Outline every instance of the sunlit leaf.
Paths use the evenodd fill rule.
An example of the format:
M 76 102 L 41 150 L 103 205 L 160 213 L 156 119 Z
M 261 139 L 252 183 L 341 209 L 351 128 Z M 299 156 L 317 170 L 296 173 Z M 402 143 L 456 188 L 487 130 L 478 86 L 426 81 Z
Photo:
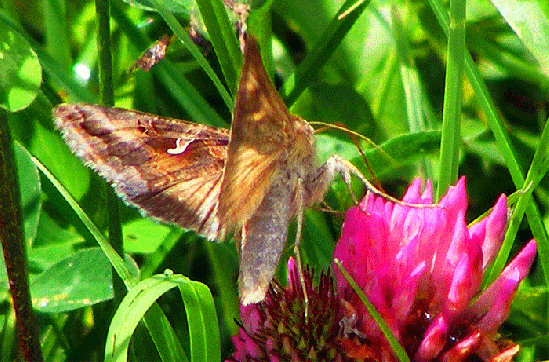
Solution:
M 0 106 L 12 112 L 18 111 L 27 107 L 37 96 L 42 79 L 42 70 L 36 54 L 25 39 L 16 32 L 6 26 L 0 22 Z
M 55 313 L 64 312 L 92 305 L 105 300 L 112 298 L 111 275 L 111 267 L 109 261 L 99 247 L 82 250 L 59 262 L 34 279 L 31 285 L 31 292 L 34 307 L 42 312 Z

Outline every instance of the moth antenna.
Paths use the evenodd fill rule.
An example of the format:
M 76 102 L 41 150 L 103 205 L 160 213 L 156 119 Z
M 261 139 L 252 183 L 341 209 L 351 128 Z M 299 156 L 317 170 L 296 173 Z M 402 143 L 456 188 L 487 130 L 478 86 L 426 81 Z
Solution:
M 350 180 L 350 174 L 354 175 L 361 180 L 367 189 L 373 193 L 397 204 L 405 206 L 422 208 L 441 207 L 440 205 L 432 204 L 412 204 L 401 201 L 387 194 L 380 185 L 378 186 L 380 183 L 375 174 L 371 169 L 369 162 L 367 158 L 360 147 L 358 146 L 356 138 L 362 139 L 366 141 L 392 161 L 396 163 L 396 161 L 379 146 L 369 138 L 355 131 L 351 130 L 344 126 L 317 121 L 313 122 L 309 124 L 322 125 L 323 127 L 316 131 L 322 131 L 329 128 L 340 130 L 349 134 L 364 161 L 369 172 L 374 178 L 374 183 L 370 182 L 352 163 L 339 157 L 335 156 L 334 163 L 340 164 L 339 172 L 349 191 L 354 204 L 358 206 L 358 202 L 352 190 Z
M 370 163 L 359 144 L 358 143 L 357 139 L 355 134 L 351 133 L 350 135 L 352 140 L 361 156 L 364 162 L 369 173 L 372 177 L 374 179 L 373 183 L 377 186 L 376 187 L 382 191 L 385 191 L 382 186 L 380 181 L 377 177 L 377 176 L 373 171 L 371 167 Z
M 378 190 L 384 191 L 380 181 L 375 173 L 372 169 L 371 164 L 358 143 L 357 138 L 361 139 L 365 141 L 371 145 L 382 154 L 387 157 L 390 161 L 396 164 L 397 162 L 378 145 L 373 141 L 369 138 L 355 131 L 354 131 L 343 125 L 337 124 L 333 124 L 321 122 L 310 122 L 324 126 L 316 131 L 320 133 L 328 129 L 334 129 L 342 131 L 346 133 L 350 136 L 353 143 L 357 149 L 362 159 L 365 164 L 369 174 L 373 179 L 373 183 Z
M 373 141 L 369 138 L 357 132 L 350 129 L 345 126 L 336 124 L 328 123 L 320 121 L 310 121 L 309 124 L 323 126 L 323 127 L 315 131 L 318 132 L 322 132 L 327 129 L 334 129 L 342 131 L 346 133 L 354 135 L 359 138 L 362 139 L 368 143 L 372 146 L 377 148 L 381 151 L 383 150 Z
M 372 169 L 369 161 L 358 143 L 357 138 L 359 137 L 365 140 L 372 145 L 381 152 L 390 158 L 390 156 L 383 151 L 378 145 L 369 138 L 351 130 L 344 125 L 336 124 L 330 124 L 326 123 L 325 126 L 316 131 L 320 133 L 331 128 L 343 131 L 349 135 L 353 143 L 357 149 L 361 156 L 371 177 L 375 178 L 373 182 L 379 190 L 384 191 L 379 180 L 375 174 Z M 321 122 L 317 122 L 320 124 Z
M 315 133 L 322 133 L 330 129 L 332 127 L 324 126 L 320 128 L 315 130 Z

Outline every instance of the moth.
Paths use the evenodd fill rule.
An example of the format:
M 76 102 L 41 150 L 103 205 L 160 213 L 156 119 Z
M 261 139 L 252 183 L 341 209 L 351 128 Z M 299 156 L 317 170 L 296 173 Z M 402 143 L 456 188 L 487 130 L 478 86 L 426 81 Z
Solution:
M 157 41 L 148 49 L 142 54 L 130 69 L 130 72 L 137 69 L 141 69 L 145 71 L 149 71 L 152 67 L 165 57 L 167 48 L 169 44 L 174 40 L 167 35 L 163 35 L 162 38 Z
M 226 231 L 235 231 L 239 256 L 239 289 L 241 301 L 244 305 L 263 300 L 269 284 L 273 277 L 287 237 L 288 227 L 292 216 L 322 199 L 333 178 L 340 173 L 348 184 L 351 174 L 358 176 L 370 189 L 375 190 L 353 165 L 337 156 L 332 156 L 322 166 L 318 165 L 314 133 L 312 128 L 305 120 L 290 114 L 265 71 L 257 42 L 249 35 L 244 46 L 244 62 L 239 81 L 230 131 L 224 129 L 167 118 L 135 111 L 84 104 L 61 104 L 52 112 L 56 123 L 70 149 L 89 166 L 110 182 L 126 201 L 141 208 L 146 215 L 193 230 L 210 239 L 222 239 Z

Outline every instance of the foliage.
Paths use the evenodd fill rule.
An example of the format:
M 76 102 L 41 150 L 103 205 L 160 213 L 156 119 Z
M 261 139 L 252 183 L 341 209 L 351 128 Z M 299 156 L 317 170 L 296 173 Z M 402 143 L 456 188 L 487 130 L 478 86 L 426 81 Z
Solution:
M 533 235 L 538 241 L 539 261 L 519 293 L 503 333 L 522 344 L 521 362 L 549 358 L 547 289 L 549 258 L 545 223 L 548 205 L 546 118 L 549 87 L 549 7 L 544 0 L 472 0 L 467 3 L 466 23 L 453 8 L 450 16 L 459 26 L 450 27 L 449 8 L 440 1 L 352 1 L 312 0 L 302 1 L 280 0 L 253 3 L 248 28 L 260 37 L 264 56 L 272 46 L 273 57 L 264 60 L 291 111 L 310 121 L 338 124 L 370 138 L 373 143 L 357 139 L 371 167 L 367 167 L 349 134 L 328 128 L 318 138 L 319 157 L 322 161 L 335 152 L 350 160 L 366 174 L 376 175 L 387 192 L 397 197 L 413 177 L 456 180 L 454 165 L 457 159 L 458 173 L 467 176 L 472 221 L 489 208 L 500 193 L 515 194 L 516 205 L 501 256 L 494 264 L 493 273 Z M 128 258 L 123 262 L 107 251 L 100 234 L 107 229 L 106 185 L 68 150 L 52 123 L 51 109 L 60 102 L 99 102 L 97 31 L 93 1 L 23 0 L 2 2 L 0 12 L 0 107 L 8 109 L 8 121 L 15 141 L 33 300 L 39 319 L 45 360 L 101 360 L 114 346 L 106 345 L 108 328 L 120 321 L 115 317 L 109 265 L 115 265 L 136 299 L 141 309 L 119 311 L 137 317 L 129 355 L 136 360 L 167 359 L 211 360 L 230 354 L 229 338 L 237 330 L 238 300 L 236 289 L 237 255 L 233 242 L 211 243 L 190 232 L 142 218 L 136 210 L 122 204 L 121 221 Z M 240 59 L 233 29 L 235 16 L 220 15 L 221 0 L 124 1 L 112 0 L 111 25 L 115 105 L 211 125 L 228 127 Z M 343 218 L 338 214 L 316 210 L 305 212 L 302 248 L 305 261 L 316 268 L 327 269 Z M 167 56 L 149 72 L 129 70 L 142 52 L 158 38 L 175 33 L 180 40 L 170 45 Z M 4 292 L 0 360 L 12 360 L 15 353 L 14 332 L 5 276 L 0 285 Z M 353 202 L 344 184 L 335 182 L 324 200 L 331 209 L 344 212 Z M 187 36 L 190 21 L 214 48 L 204 56 Z M 465 44 L 455 40 L 449 53 L 447 37 L 459 40 L 459 30 L 465 30 Z M 153 276 L 168 269 L 179 275 Z M 208 356 L 201 355 L 201 346 L 209 346 Z M 441 139 L 451 145 L 440 152 Z M 136 324 L 151 304 L 142 324 Z M 181 293 L 166 292 L 177 285 Z M 134 294 L 149 289 L 147 296 Z M 285 259 L 292 253 L 288 245 Z

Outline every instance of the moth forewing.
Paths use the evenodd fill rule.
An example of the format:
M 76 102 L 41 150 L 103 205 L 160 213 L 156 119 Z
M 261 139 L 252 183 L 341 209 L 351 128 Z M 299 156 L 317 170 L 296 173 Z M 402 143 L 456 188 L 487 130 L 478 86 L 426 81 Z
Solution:
M 293 132 L 292 118 L 266 73 L 257 44 L 252 37 L 248 37 L 244 51 L 244 62 L 239 81 L 231 127 L 231 141 L 228 147 L 227 161 L 224 172 L 220 195 L 219 212 L 221 220 L 228 225 L 236 225 L 241 228 L 258 208 L 277 174 L 287 161 L 289 142 Z
M 139 207 L 148 216 L 179 225 L 186 229 L 191 229 L 211 239 L 218 239 L 224 233 L 217 214 L 217 204 L 229 137 L 227 130 L 170 119 L 135 111 L 84 104 L 62 104 L 55 108 L 53 115 L 55 122 L 71 150 L 88 165 L 113 185 L 118 193 L 128 202 Z

